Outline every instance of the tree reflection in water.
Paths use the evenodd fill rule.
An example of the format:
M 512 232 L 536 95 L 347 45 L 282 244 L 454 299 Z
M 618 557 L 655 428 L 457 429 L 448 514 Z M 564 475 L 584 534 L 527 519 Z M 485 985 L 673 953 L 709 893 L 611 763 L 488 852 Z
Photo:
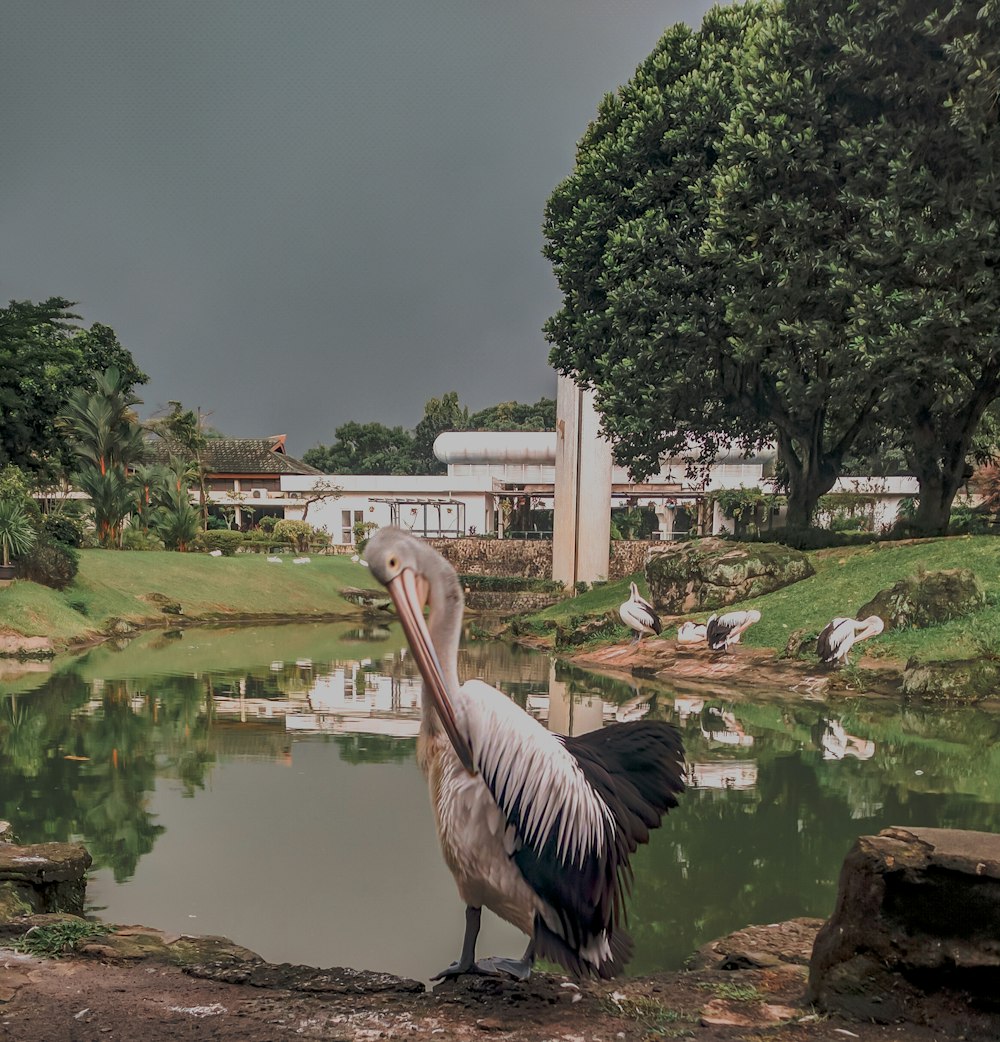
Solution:
M 1000 721 L 976 709 L 922 709 L 868 701 L 824 703 L 791 701 L 788 693 L 750 699 L 728 698 L 591 674 L 522 649 L 478 641 L 463 646 L 460 670 L 501 687 L 536 717 L 563 731 L 646 717 L 673 720 L 684 732 L 691 772 L 689 793 L 635 860 L 636 899 L 631 918 L 637 945 L 634 972 L 678 965 L 699 943 L 749 923 L 829 913 L 842 858 L 857 835 L 895 824 L 994 829 L 1000 807 Z M 96 649 L 49 674 L 19 681 L 18 693 L 0 683 L 0 817 L 12 820 L 24 842 L 81 838 L 118 883 L 127 880 L 166 833 L 151 809 L 152 797 L 196 799 L 213 773 L 247 761 L 288 767 L 296 742 L 322 743 L 343 764 L 412 766 L 419 711 L 419 680 L 397 630 L 371 632 L 311 626 L 143 635 L 119 653 Z M 310 803 L 309 780 L 292 781 L 290 815 Z M 370 810 L 394 828 L 391 799 Z M 193 865 L 200 851 L 172 830 Z M 304 813 L 302 829 L 316 826 Z

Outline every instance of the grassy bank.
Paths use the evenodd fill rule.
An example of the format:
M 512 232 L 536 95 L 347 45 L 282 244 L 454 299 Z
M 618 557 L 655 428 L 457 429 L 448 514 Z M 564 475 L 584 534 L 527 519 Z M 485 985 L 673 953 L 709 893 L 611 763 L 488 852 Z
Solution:
M 767 595 L 733 605 L 730 610 L 754 607 L 761 611 L 761 621 L 746 632 L 743 644 L 783 650 L 791 633 L 802 628 L 815 634 L 834 616 L 852 616 L 879 591 L 920 570 L 971 568 L 987 590 L 989 605 L 977 614 L 926 629 L 886 633 L 866 644 L 866 652 L 872 656 L 904 660 L 917 655 L 922 661 L 968 659 L 980 653 L 979 641 L 1000 643 L 1000 540 L 987 536 L 961 536 L 941 539 L 830 549 L 809 554 L 817 573 L 810 578 Z M 629 578 L 597 588 L 544 610 L 524 621 L 538 630 L 553 623 L 565 626 L 576 615 L 596 616 L 616 609 L 628 596 Z M 698 612 L 686 617 L 703 622 L 712 612 Z M 645 592 L 644 579 L 639 575 L 633 577 Z M 670 627 L 663 635 L 672 638 L 675 629 Z M 622 637 L 628 633 L 622 625 Z
M 166 623 L 172 620 L 149 595 L 156 593 L 180 604 L 186 619 L 203 619 L 233 616 L 284 616 L 357 615 L 358 607 L 339 594 L 345 586 L 372 587 L 372 579 L 366 568 L 342 556 L 312 557 L 309 564 L 294 565 L 287 556 L 280 565 L 268 563 L 262 554 L 215 558 L 201 553 L 80 551 L 80 569 L 75 581 L 65 590 L 59 591 L 21 580 L 0 591 L 0 631 L 28 637 L 50 637 L 58 646 L 83 641 L 105 630 L 110 619 L 121 619 L 137 624 Z

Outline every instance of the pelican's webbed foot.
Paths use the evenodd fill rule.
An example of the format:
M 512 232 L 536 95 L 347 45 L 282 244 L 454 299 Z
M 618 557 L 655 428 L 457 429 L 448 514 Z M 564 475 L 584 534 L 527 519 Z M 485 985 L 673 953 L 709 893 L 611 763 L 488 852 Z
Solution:
M 497 977 L 508 976 L 521 981 L 527 980 L 530 976 L 533 962 L 528 959 L 517 960 L 503 957 L 490 957 L 464 965 L 461 960 L 454 962 L 429 979 L 436 981 L 455 978 L 466 974 Z
M 534 956 L 533 944 L 529 944 L 523 958 L 519 960 L 500 957 L 495 957 L 479 960 L 475 960 L 475 948 L 480 927 L 481 909 L 467 905 L 466 912 L 466 927 L 461 958 L 430 978 L 435 981 L 449 979 L 468 974 L 476 974 L 494 977 L 508 975 L 518 980 L 527 980 L 530 975 Z

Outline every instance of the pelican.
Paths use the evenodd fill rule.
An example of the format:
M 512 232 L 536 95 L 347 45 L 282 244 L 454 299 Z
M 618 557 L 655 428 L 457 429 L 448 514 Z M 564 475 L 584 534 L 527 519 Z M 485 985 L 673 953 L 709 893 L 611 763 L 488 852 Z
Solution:
M 688 621 L 681 624 L 678 628 L 676 636 L 677 642 L 681 644 L 696 644 L 705 641 L 707 628 L 705 624 L 698 624 Z
M 817 639 L 816 652 L 823 663 L 846 664 L 851 648 L 857 643 L 883 632 L 884 621 L 879 616 L 871 616 L 863 620 L 839 617 L 832 620 L 820 633 Z
M 466 973 L 507 974 L 526 980 L 536 956 L 557 962 L 575 976 L 612 977 L 629 960 L 633 944 L 622 928 L 625 917 L 624 900 L 633 879 L 628 859 L 682 793 L 683 750 L 679 733 L 670 724 L 646 721 L 613 725 L 579 737 L 557 737 L 498 690 L 477 679 L 459 685 L 457 655 L 463 612 L 463 594 L 453 567 L 427 544 L 397 528 L 383 528 L 373 535 L 364 552 L 371 572 L 390 592 L 425 687 L 416 755 L 428 782 L 443 854 L 467 908 L 461 957 L 432 979 L 452 978 Z M 475 959 L 483 906 L 519 928 L 530 938 L 522 959 Z
M 751 625 L 759 621 L 762 616 L 758 610 L 728 612 L 720 616 L 712 614 L 706 625 L 706 638 L 709 648 L 714 651 L 728 650 L 731 645 L 738 643 L 743 632 Z
M 619 614 L 623 622 L 636 633 L 631 643 L 636 644 L 640 643 L 643 636 L 649 634 L 661 634 L 661 623 L 652 605 L 642 597 L 635 582 L 630 583 L 630 598 L 619 606 Z

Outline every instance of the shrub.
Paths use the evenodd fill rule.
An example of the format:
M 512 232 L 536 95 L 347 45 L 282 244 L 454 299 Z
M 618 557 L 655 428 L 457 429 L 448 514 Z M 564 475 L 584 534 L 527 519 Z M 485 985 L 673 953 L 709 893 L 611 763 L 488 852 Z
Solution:
M 64 513 L 42 514 L 41 523 L 41 529 L 55 541 L 71 547 L 79 547 L 83 538 L 84 528 L 82 520 Z
M 274 515 L 263 515 L 258 522 L 258 526 L 261 531 L 267 533 L 272 533 L 275 526 L 281 519 Z
M 122 549 L 133 551 L 161 551 L 165 549 L 163 541 L 155 533 L 144 531 L 140 526 L 129 526 L 122 533 Z M 97 543 L 90 544 L 85 542 L 85 546 L 93 546 Z
M 57 589 L 63 589 L 71 583 L 77 574 L 79 563 L 79 555 L 76 549 L 59 542 L 43 531 L 38 536 L 32 548 L 18 560 L 18 576 Z
M 314 534 L 313 526 L 304 521 L 284 519 L 280 519 L 274 526 L 273 533 L 277 539 L 290 541 L 298 552 L 308 552 L 310 539 Z
M 193 542 L 193 548 L 206 551 L 221 550 L 224 556 L 233 556 L 246 542 L 243 532 L 227 530 L 213 530 L 199 533 Z

